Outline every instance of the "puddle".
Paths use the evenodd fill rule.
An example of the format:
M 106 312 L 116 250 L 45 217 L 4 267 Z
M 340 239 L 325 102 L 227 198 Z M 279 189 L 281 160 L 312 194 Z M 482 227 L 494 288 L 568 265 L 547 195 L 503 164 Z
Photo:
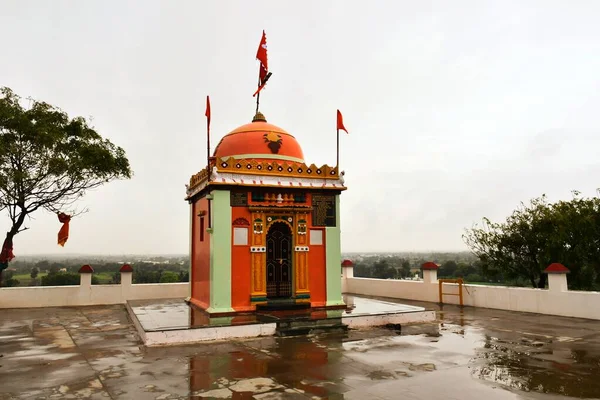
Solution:
M 597 398 L 600 394 L 600 353 L 597 348 L 593 352 L 583 348 L 575 349 L 566 347 L 558 340 L 555 345 L 552 341 L 521 340 L 509 341 L 487 336 L 483 348 L 477 350 L 472 362 L 472 376 L 490 382 L 499 383 L 512 388 L 529 392 L 549 393 L 579 398 Z

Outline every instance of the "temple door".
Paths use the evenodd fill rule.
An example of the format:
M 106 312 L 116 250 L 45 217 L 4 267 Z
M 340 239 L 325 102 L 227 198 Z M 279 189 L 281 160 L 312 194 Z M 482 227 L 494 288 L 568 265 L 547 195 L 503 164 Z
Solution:
M 266 237 L 267 251 L 267 272 L 266 276 L 267 284 L 267 298 L 288 298 L 292 296 L 292 233 L 290 228 L 287 224 L 280 222 L 276 222 L 271 225 Z

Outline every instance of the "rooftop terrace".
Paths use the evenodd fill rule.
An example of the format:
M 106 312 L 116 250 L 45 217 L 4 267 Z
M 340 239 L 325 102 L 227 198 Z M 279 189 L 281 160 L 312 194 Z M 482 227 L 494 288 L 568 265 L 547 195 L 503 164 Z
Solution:
M 352 330 L 342 333 L 279 338 L 273 337 L 171 347 L 148 348 L 142 345 L 123 305 L 27 309 L 4 309 L 0 314 L 0 399 L 74 398 L 155 399 L 207 399 L 217 398 L 252 399 L 557 399 L 600 397 L 600 321 L 596 321 L 468 307 L 446 306 L 442 310 L 428 302 L 425 307 L 438 309 L 436 322 L 402 327 L 402 332 L 380 328 Z M 423 303 L 408 302 L 419 307 Z

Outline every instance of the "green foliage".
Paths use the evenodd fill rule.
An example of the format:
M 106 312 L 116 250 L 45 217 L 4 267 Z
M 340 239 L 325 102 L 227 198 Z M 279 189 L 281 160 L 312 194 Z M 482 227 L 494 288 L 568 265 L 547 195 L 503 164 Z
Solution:
M 353 271 L 355 277 L 371 278 L 372 276 L 372 270 L 371 266 L 367 265 L 366 263 L 358 262 L 354 264 Z
M 170 271 L 167 271 L 163 272 L 160 278 L 160 283 L 175 283 L 180 281 L 180 278 L 178 274 L 174 272 Z
M 42 277 L 41 280 L 42 286 L 57 286 L 76 285 L 80 285 L 80 273 L 74 273 L 66 272 L 60 273 L 50 273 L 47 275 Z M 92 276 L 92 284 L 98 284 L 98 280 L 96 276 Z
M 9 287 L 14 287 L 19 286 L 20 282 L 19 280 L 12 278 L 5 280 L 4 286 Z
M 490 277 L 502 276 L 506 279 L 519 280 L 526 280 L 534 287 L 542 288 L 546 286 L 547 276 L 543 271 L 548 265 L 555 262 L 562 263 L 570 269 L 569 284 L 572 289 L 594 290 L 600 288 L 600 199 L 596 197 L 590 198 L 582 198 L 575 192 L 572 201 L 548 202 L 545 196 L 531 200 L 529 205 L 522 204 L 504 223 L 493 223 L 488 218 L 483 218 L 483 226 L 470 229 L 463 237 L 467 244 L 481 262 L 483 275 Z
M 409 277 L 411 274 L 411 265 L 409 260 L 403 259 L 401 263 L 401 265 L 400 276 L 404 278 L 407 277 Z
M 99 284 L 119 284 L 121 278 L 120 269 L 125 261 L 134 266 L 134 283 L 159 283 L 161 275 L 164 271 L 171 271 L 177 274 L 180 282 L 189 282 L 189 262 L 187 256 L 165 257 L 152 256 L 147 258 L 149 261 L 124 260 L 120 257 L 112 256 L 105 258 L 92 258 L 88 256 L 49 260 L 29 259 L 25 255 L 11 262 L 11 268 L 16 270 L 14 278 L 20 281 L 20 286 L 37 286 L 41 284 L 41 278 L 46 275 L 46 271 L 57 274 L 60 269 L 65 268 L 71 272 L 75 272 L 84 264 L 91 264 L 94 270 L 93 281 Z M 32 279 L 30 274 L 34 268 L 38 269 L 39 273 L 36 279 Z
M 151 270 L 147 269 L 135 268 L 133 274 L 132 279 L 134 284 L 156 283 L 160 282 L 161 272 L 160 270 Z
M 398 277 L 398 274 L 395 268 L 389 265 L 387 260 L 383 259 L 376 262 L 373 267 L 373 276 L 382 279 L 394 279 Z
M 465 277 L 465 280 L 467 283 L 472 282 L 481 282 L 484 280 L 481 275 L 474 273 L 472 274 L 470 274 Z
M 411 276 L 411 263 L 408 259 L 393 257 L 378 258 L 380 257 L 369 258 L 365 260 L 356 262 L 353 268 L 354 276 L 358 277 L 362 277 L 382 279 L 397 279 Z
M 26 229 L 23 225 L 26 218 L 39 209 L 44 209 L 54 213 L 62 211 L 74 214 L 75 210 L 68 209 L 88 190 L 95 188 L 115 179 L 130 178 L 132 173 L 127 158 L 123 149 L 102 138 L 82 117 L 69 118 L 65 112 L 44 102 L 32 101 L 28 109 L 23 108 L 20 97 L 7 88 L 1 88 L 0 93 L 0 211 L 7 210 L 11 223 L 7 236 L 10 241 L 17 234 Z
M 458 267 L 457 263 L 453 260 L 449 260 L 441 264 L 439 269 L 438 272 L 438 276 L 443 278 L 447 278 L 454 277 Z
M 39 273 L 39 269 L 37 267 L 33 267 L 35 268 L 32 268 L 30 275 L 32 279 L 36 279 Z
M 114 272 L 112 273 L 111 282 L 113 284 L 120 284 L 121 282 L 121 273 L 119 272 Z
M 7 270 L 3 272 L 2 277 L 3 284 L 2 285 L 6 287 L 12 287 L 17 286 L 21 283 L 20 282 L 19 280 L 14 278 L 14 272 L 10 270 Z

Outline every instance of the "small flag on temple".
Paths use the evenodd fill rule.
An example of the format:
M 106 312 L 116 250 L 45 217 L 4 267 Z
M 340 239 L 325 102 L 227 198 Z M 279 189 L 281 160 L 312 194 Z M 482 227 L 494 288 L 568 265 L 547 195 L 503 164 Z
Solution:
M 63 225 L 59 231 L 58 234 L 58 244 L 63 247 L 67 241 L 69 236 L 69 224 L 71 217 L 68 215 L 64 213 L 57 213 L 59 221 L 63 224 Z
M 207 118 L 207 126 L 210 126 L 211 115 L 211 111 L 210 104 L 209 96 L 207 96 L 206 101 L 206 108 L 205 115 Z
M 267 50 L 266 35 L 263 29 L 263 33 L 257 52 L 256 57 L 261 63 L 259 76 L 262 82 L 267 75 L 268 69 L 268 61 Z
M 337 112 L 337 130 L 343 130 L 347 133 L 348 133 L 347 129 L 345 127 L 343 122 L 343 118 L 341 113 L 338 109 Z
M 255 96 L 263 89 L 271 74 L 268 71 L 268 61 L 267 50 L 266 35 L 264 29 L 262 36 L 257 52 L 256 57 L 260 62 L 259 71 L 259 81 L 258 88 L 254 94 L 253 97 Z

